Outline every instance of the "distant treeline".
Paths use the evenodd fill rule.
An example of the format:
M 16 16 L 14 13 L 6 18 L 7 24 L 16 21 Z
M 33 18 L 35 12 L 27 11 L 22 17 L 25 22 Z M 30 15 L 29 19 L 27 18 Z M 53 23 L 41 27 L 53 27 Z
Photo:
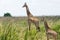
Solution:
M 21 20 L 27 20 L 27 16 L 21 16 L 19 17 L 0 17 L 0 21 L 2 18 L 3 20 L 6 19 L 6 20 L 9 19 Z M 40 19 L 43 17 L 44 17 L 49 20 L 59 20 L 60 18 L 60 16 L 34 16 Z

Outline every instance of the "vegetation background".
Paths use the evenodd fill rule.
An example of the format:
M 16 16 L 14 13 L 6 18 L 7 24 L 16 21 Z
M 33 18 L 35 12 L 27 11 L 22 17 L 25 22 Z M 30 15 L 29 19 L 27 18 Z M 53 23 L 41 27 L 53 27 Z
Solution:
M 41 21 L 42 16 L 36 18 L 39 18 L 40 22 L 40 25 L 39 25 L 41 29 L 41 32 L 36 33 L 38 32 L 36 32 L 36 28 L 34 24 L 32 22 L 31 26 L 31 30 L 29 32 L 28 30 L 28 26 L 27 17 L 0 17 L 0 40 L 46 40 L 46 36 L 45 29 L 43 22 L 44 21 Z M 47 21 L 50 28 L 54 30 L 58 33 L 58 37 L 57 40 L 60 40 L 60 16 L 45 16 Z M 51 40 L 53 40 L 52 37 Z

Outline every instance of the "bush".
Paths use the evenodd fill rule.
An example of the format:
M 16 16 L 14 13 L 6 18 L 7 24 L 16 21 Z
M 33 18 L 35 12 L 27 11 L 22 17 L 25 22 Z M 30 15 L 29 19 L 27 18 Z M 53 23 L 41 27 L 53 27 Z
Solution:
M 10 13 L 6 13 L 5 12 L 4 17 L 11 17 L 11 14 Z

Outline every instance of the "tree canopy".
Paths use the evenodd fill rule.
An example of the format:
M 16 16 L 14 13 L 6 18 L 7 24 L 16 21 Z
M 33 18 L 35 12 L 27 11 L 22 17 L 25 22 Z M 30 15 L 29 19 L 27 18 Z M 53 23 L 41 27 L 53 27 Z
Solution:
M 4 14 L 4 17 L 12 17 L 10 13 L 9 14 L 8 12 Z

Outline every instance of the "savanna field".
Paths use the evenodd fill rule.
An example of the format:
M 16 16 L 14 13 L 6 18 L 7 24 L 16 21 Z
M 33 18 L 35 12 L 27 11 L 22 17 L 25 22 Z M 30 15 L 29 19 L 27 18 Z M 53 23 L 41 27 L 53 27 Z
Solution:
M 38 17 L 40 22 L 39 21 L 40 30 L 42 31 L 38 32 L 37 33 L 36 28 L 34 24 L 32 22 L 31 26 L 31 30 L 29 32 L 28 29 L 28 25 L 27 18 L 25 17 L 0 17 L 0 40 L 47 40 L 46 35 L 45 28 L 43 22 L 42 20 L 41 22 L 41 18 L 43 17 Z M 49 27 L 58 33 L 57 40 L 60 40 L 60 16 L 48 16 L 50 17 L 46 17 L 46 19 L 48 23 Z M 50 40 L 53 40 L 53 38 L 50 38 Z

